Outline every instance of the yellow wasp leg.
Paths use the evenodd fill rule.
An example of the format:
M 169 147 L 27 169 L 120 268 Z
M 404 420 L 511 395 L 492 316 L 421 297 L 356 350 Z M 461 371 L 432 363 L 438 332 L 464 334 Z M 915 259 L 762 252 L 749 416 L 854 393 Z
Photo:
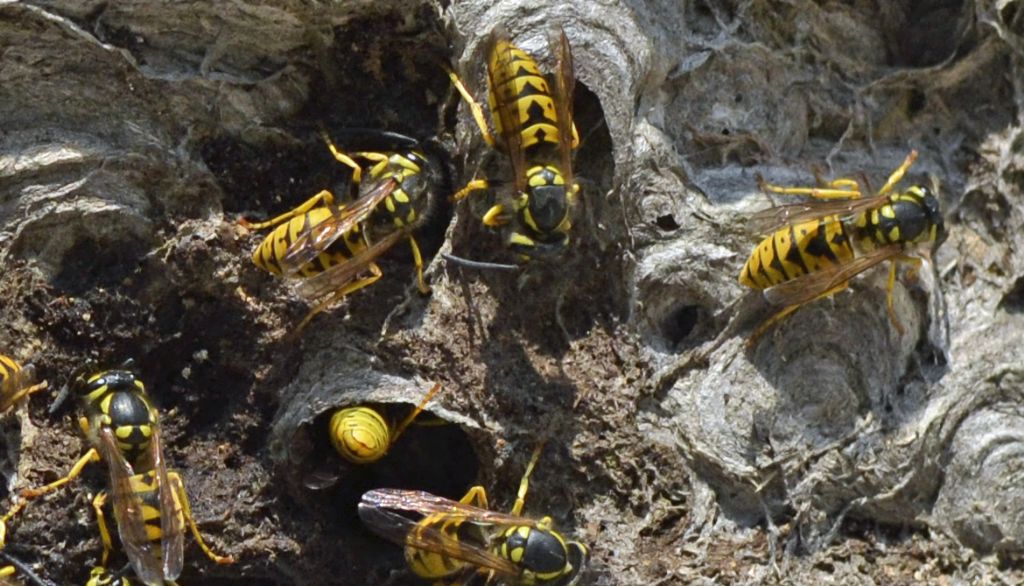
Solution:
M 469 182 L 461 189 L 451 196 L 451 201 L 456 202 L 468 196 L 473 191 L 488 189 L 489 185 L 488 181 L 484 179 L 476 179 Z
M 218 564 L 226 565 L 235 563 L 235 559 L 231 556 L 222 556 L 215 553 L 204 541 L 191 513 L 188 497 L 180 477 L 177 473 L 168 472 L 168 479 L 173 486 L 182 507 L 182 514 L 190 529 L 197 543 L 205 554 L 213 561 Z
M 321 135 L 332 155 L 336 160 L 352 169 L 353 173 L 352 179 L 355 184 L 361 183 L 361 178 L 362 168 L 352 158 L 344 153 L 334 145 L 330 138 L 325 131 L 321 131 Z
M 471 110 L 472 115 L 486 143 L 491 147 L 495 147 L 495 141 L 489 130 L 485 120 L 482 107 L 473 97 L 466 88 L 457 74 L 449 69 L 448 73 L 453 85 L 465 101 Z M 578 137 L 574 135 L 574 139 L 578 142 Z
M 488 501 L 485 488 L 478 485 L 470 488 L 459 502 L 465 504 L 476 506 L 483 509 L 488 509 Z
M 913 265 L 913 270 L 918 270 L 922 263 L 921 258 L 903 255 L 897 257 L 894 257 L 890 263 L 890 270 L 887 285 L 887 309 L 890 319 L 900 336 L 905 335 L 905 330 L 901 323 L 897 318 L 894 307 L 894 299 L 893 294 L 897 275 L 898 263 L 903 262 Z
M 48 388 L 48 383 L 44 380 L 43 382 L 21 389 L 8 399 L 6 404 L 11 405 L 15 404 L 22 398 L 31 394 Z
M 404 431 L 416 418 L 423 410 L 429 402 L 442 388 L 441 383 L 436 383 L 411 413 L 393 429 L 391 436 L 390 445 L 394 444 Z
M 751 348 L 765 331 L 775 324 L 801 307 L 810 303 L 833 295 L 844 289 L 848 286 L 848 282 L 844 282 L 836 286 L 803 303 L 792 305 L 784 308 L 767 319 L 751 334 L 746 343 L 747 348 Z
M 572 135 L 571 149 L 576 150 L 580 143 L 580 139 L 575 123 L 573 122 L 571 127 Z
M 778 186 L 762 181 L 760 181 L 758 186 L 763 190 L 783 195 L 805 195 L 820 199 L 858 199 L 861 195 L 859 190 L 841 188 L 845 183 L 840 183 L 832 188 L 785 187 Z M 850 180 L 840 179 L 839 182 L 851 181 Z
M 21 491 L 21 497 L 28 499 L 32 499 L 51 492 L 72 481 L 80 475 L 85 466 L 91 462 L 100 462 L 100 457 L 98 451 L 94 448 L 90 448 L 75 464 L 71 469 L 67 475 L 47 485 L 33 489 L 25 489 Z M 11 510 L 1 519 L 4 521 L 8 520 L 16 511 Z M 14 507 L 20 510 L 25 504 L 20 503 Z
M 287 212 L 269 220 L 255 224 L 244 222 L 247 227 L 252 230 L 259 230 L 277 225 L 287 221 L 294 217 L 304 214 L 310 210 L 322 201 L 326 206 L 333 206 L 333 195 L 327 190 L 323 190 L 310 198 L 299 206 Z
M 521 516 L 522 510 L 525 504 L 525 499 L 527 495 L 528 489 L 529 478 L 540 456 L 545 442 L 541 442 L 535 449 L 525 470 L 518 489 L 516 500 L 511 511 L 512 516 Z
M 112 542 L 108 526 L 102 508 L 105 506 L 108 494 L 104 491 L 97 494 L 92 502 L 92 506 L 95 511 L 103 549 L 100 565 L 106 569 L 109 557 L 112 548 Z
M 883 187 L 879 190 L 878 195 L 884 195 L 893 189 L 898 182 L 903 178 L 906 172 L 913 164 L 918 156 L 918 152 L 916 150 L 912 150 L 903 162 L 890 176 Z
M 14 575 L 16 570 L 15 570 L 14 566 L 6 566 L 0 569 L 0 577 L 6 577 Z
M 376 263 L 369 263 L 367 268 L 372 272 L 370 276 L 357 280 L 346 285 L 333 293 L 326 299 L 315 306 L 304 318 L 298 325 L 293 333 L 299 334 L 308 324 L 313 317 L 324 310 L 332 304 L 342 299 L 348 295 L 377 281 L 382 276 L 382 272 Z
M 418 277 L 418 287 L 420 292 L 425 295 L 430 293 L 431 289 L 426 283 L 423 274 L 423 262 L 421 252 L 415 239 L 410 233 L 409 240 Z
M 380 177 L 389 164 L 389 157 L 387 154 L 376 152 L 355 152 L 353 156 L 371 161 L 374 165 L 370 172 L 371 176 Z
M 482 221 L 484 225 L 491 227 L 499 227 L 508 223 L 508 219 L 505 214 L 503 205 L 499 204 L 496 204 L 483 216 Z

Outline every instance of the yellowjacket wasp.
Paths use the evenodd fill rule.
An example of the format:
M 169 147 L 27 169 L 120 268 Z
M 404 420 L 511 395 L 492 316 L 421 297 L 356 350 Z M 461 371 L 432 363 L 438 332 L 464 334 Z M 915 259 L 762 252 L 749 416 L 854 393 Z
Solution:
M 551 33 L 549 43 L 556 62 L 552 86 L 542 74 L 534 58 L 511 43 L 506 30 L 498 29 L 491 34 L 488 45 L 488 102 L 498 142 L 488 129 L 482 109 L 455 73 L 450 71 L 451 82 L 470 107 L 474 119 L 485 141 L 493 147 L 499 142 L 511 164 L 514 186 L 512 196 L 491 207 L 483 217 L 483 223 L 491 228 L 513 224 L 506 234 L 507 243 L 523 262 L 536 257 L 558 255 L 569 243 L 574 211 L 580 189 L 573 177 L 571 159 L 579 140 L 572 114 L 573 92 L 575 84 L 571 51 L 565 32 L 560 29 Z M 470 182 L 453 196 L 454 200 L 462 199 L 473 191 L 486 189 L 492 185 L 488 180 L 478 179 Z
M 756 231 L 767 235 L 754 250 L 742 270 L 739 278 L 740 284 L 764 291 L 768 302 L 783 308 L 762 324 L 751 337 L 752 342 L 770 326 L 805 304 L 841 291 L 853 277 L 884 261 L 891 261 L 887 290 L 887 308 L 894 326 L 902 335 L 903 329 L 893 310 L 893 293 L 899 261 L 920 266 L 921 259 L 908 253 L 916 246 L 940 241 L 945 231 L 938 199 L 932 189 L 917 184 L 901 192 L 893 191 L 918 156 L 913 150 L 873 197 L 866 197 L 857 180 L 843 178 L 832 181 L 822 188 L 782 187 L 766 183 L 759 177 L 760 188 L 778 194 L 811 196 L 815 200 L 770 208 L 754 215 L 751 222 Z
M 347 154 L 338 149 L 325 133 L 323 137 L 334 158 L 352 169 L 352 184 L 358 191 L 356 199 L 349 203 L 336 204 L 333 193 L 324 189 L 293 210 L 265 222 L 252 224 L 242 220 L 243 224 L 252 229 L 276 227 L 253 252 L 252 259 L 257 266 L 276 275 L 301 279 L 296 290 L 305 298 L 319 301 L 298 326 L 299 331 L 319 312 L 350 294 L 377 281 L 383 275 L 375 260 L 403 238 L 408 238 L 417 270 L 417 280 L 420 291 L 425 294 L 431 290 L 423 278 L 423 260 L 413 232 L 423 224 L 434 205 L 434 191 L 439 182 L 438 163 L 421 149 L 417 141 L 399 134 L 379 132 L 397 145 L 392 152 L 359 151 Z M 357 160 L 370 163 L 365 170 Z
M 589 556 L 588 548 L 582 543 L 568 540 L 554 529 L 552 519 L 546 516 L 538 520 L 521 517 L 528 488 L 528 479 L 541 453 L 542 444 L 534 452 L 521 480 L 515 504 L 509 514 L 488 510 L 486 490 L 481 486 L 475 486 L 458 502 L 420 491 L 389 489 L 375 489 L 364 494 L 358 508 L 360 517 L 368 528 L 382 537 L 405 547 L 405 557 L 412 571 L 420 577 L 453 586 L 464 586 L 477 575 L 486 574 L 488 583 L 495 579 L 507 584 L 524 585 L 570 586 L 578 583 Z M 410 518 L 405 513 L 420 515 L 419 519 Z
M 78 369 L 50 409 L 54 413 L 72 392 L 79 399 L 84 413 L 79 423 L 91 446 L 64 477 L 42 487 L 21 491 L 22 499 L 4 516 L 4 522 L 24 507 L 27 501 L 55 490 L 77 478 L 88 463 L 103 460 L 107 465 L 110 483 L 109 493 L 101 493 L 93 500 L 104 545 L 103 562 L 104 567 L 113 544 L 101 508 L 109 497 L 123 547 L 133 570 L 143 584 L 158 586 L 175 579 L 182 571 L 184 527 L 187 523 L 200 547 L 209 558 L 219 564 L 234 563 L 232 558 L 217 555 L 205 544 L 192 517 L 180 475 L 167 470 L 162 452 L 158 412 L 150 402 L 143 383 L 131 370 L 133 363 L 128 360 L 120 369 L 98 370 L 91 361 Z

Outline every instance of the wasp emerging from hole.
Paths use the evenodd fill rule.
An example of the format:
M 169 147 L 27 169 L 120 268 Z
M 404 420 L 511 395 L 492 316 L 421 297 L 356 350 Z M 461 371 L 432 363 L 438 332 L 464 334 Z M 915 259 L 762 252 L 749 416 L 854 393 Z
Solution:
M 369 464 L 382 459 L 406 429 L 424 409 L 429 401 L 441 390 L 442 384 L 436 383 L 420 403 L 401 422 L 393 423 L 388 421 L 388 415 L 379 408 L 366 406 L 352 407 L 340 409 L 332 415 L 329 425 L 329 432 L 331 443 L 344 460 L 354 464 Z
M 487 144 L 493 148 L 499 142 L 510 162 L 514 180 L 512 194 L 487 210 L 482 221 L 488 227 L 500 227 L 512 224 L 506 232 L 506 242 L 521 261 L 558 255 L 567 247 L 580 189 L 572 174 L 572 152 L 580 144 L 572 115 L 573 92 L 575 84 L 571 51 L 565 32 L 559 29 L 550 34 L 549 43 L 556 62 L 552 86 L 542 74 L 534 58 L 511 43 L 506 30 L 498 29 L 491 34 L 488 45 L 488 102 L 497 142 L 489 129 L 481 107 L 454 72 L 449 73 L 454 86 L 469 106 L 476 124 Z M 454 200 L 462 199 L 474 191 L 490 188 L 492 182 L 476 178 L 453 196 Z
M 275 275 L 301 279 L 297 289 L 301 296 L 311 300 L 320 300 L 299 324 L 296 331 L 301 331 L 316 314 L 350 294 L 377 281 L 383 274 L 375 260 L 403 238 L 408 238 L 417 272 L 417 281 L 420 292 L 426 294 L 431 292 L 423 277 L 423 260 L 413 232 L 425 222 L 434 205 L 434 189 L 441 179 L 438 162 L 423 151 L 416 140 L 399 134 L 380 132 L 399 148 L 390 152 L 366 151 L 343 153 L 324 132 L 323 138 L 334 158 L 352 169 L 352 185 L 357 194 L 353 202 L 336 204 L 330 190 L 321 191 L 293 210 L 265 222 L 251 224 L 243 220 L 244 225 L 256 230 L 276 227 L 253 252 L 252 259 L 257 266 Z M 364 169 L 357 160 L 368 162 L 368 168 Z
M 805 304 L 834 294 L 846 288 L 850 279 L 883 261 L 891 261 L 887 290 L 887 308 L 891 321 L 901 336 L 905 332 L 895 313 L 893 295 L 899 261 L 920 267 L 921 258 L 908 254 L 918 245 L 939 243 L 945 232 L 938 199 L 932 189 L 917 184 L 901 192 L 892 192 L 918 156 L 917 151 L 912 151 L 873 197 L 865 197 L 857 180 L 843 178 L 832 181 L 822 188 L 782 187 L 768 184 L 758 175 L 760 189 L 784 195 L 807 195 L 818 200 L 769 208 L 754 215 L 751 223 L 759 232 L 767 235 L 752 253 L 738 278 L 741 284 L 764 291 L 768 302 L 783 308 L 759 326 L 750 339 L 752 343 L 769 327 Z
M 568 540 L 554 529 L 552 519 L 546 516 L 538 520 L 521 517 L 528 488 L 528 480 L 541 453 L 542 443 L 534 452 L 521 480 L 514 506 L 509 514 L 488 510 L 486 490 L 480 486 L 473 487 L 457 502 L 420 491 L 377 489 L 364 494 L 358 508 L 360 518 L 375 533 L 405 547 L 405 557 L 411 569 L 418 577 L 453 586 L 463 586 L 479 575 L 486 574 L 488 583 L 496 579 L 506 584 L 525 585 L 570 586 L 578 583 L 589 556 L 588 548 L 582 543 Z M 403 512 L 421 515 L 418 520 L 408 517 Z
M 54 413 L 71 393 L 77 395 L 84 413 L 79 423 L 91 446 L 64 477 L 42 487 L 21 491 L 22 499 L 4 517 L 4 522 L 18 512 L 31 499 L 53 491 L 77 478 L 87 464 L 101 460 L 106 461 L 110 482 L 109 492 L 101 492 L 93 501 L 104 549 L 101 565 L 105 567 L 113 543 L 101 508 L 110 499 L 120 539 L 133 571 L 143 584 L 158 586 L 176 579 L 183 567 L 183 544 L 184 528 L 187 523 L 199 546 L 210 559 L 219 564 L 233 563 L 233 558 L 217 555 L 205 544 L 192 516 L 182 480 L 177 473 L 167 470 L 162 452 L 158 412 L 150 402 L 143 383 L 131 370 L 132 361 L 127 361 L 119 370 L 98 370 L 92 362 L 82 366 L 63 389 L 51 409 Z

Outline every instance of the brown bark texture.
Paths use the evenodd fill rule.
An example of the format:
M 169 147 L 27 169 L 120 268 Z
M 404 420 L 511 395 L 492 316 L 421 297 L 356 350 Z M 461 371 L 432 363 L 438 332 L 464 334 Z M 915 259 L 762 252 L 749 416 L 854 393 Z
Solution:
M 132 356 L 161 414 L 165 455 L 186 481 L 195 517 L 211 545 L 238 562 L 216 566 L 188 539 L 182 584 L 416 584 L 399 547 L 371 536 L 354 509 L 362 491 L 378 487 L 419 488 L 457 500 L 473 483 L 486 486 L 492 507 L 508 511 L 533 448 L 546 442 L 530 482 L 524 516 L 550 515 L 561 532 L 590 545 L 592 558 L 580 584 L 1018 584 L 1024 574 L 1024 171 L 1024 4 L 1020 0 L 852 1 L 771 0 L 549 1 L 241 0 L 6 1 L 0 8 L 0 352 L 34 365 L 51 387 L 2 419 L 4 505 L 24 488 L 55 480 L 88 448 L 71 411 L 47 414 L 54 394 L 87 358 L 112 366 Z M 770 204 L 755 176 L 783 185 L 812 185 L 816 178 L 851 177 L 878 188 L 913 148 L 921 153 L 902 186 L 937 180 L 948 236 L 915 274 L 902 270 L 893 293 L 902 335 L 886 313 L 886 269 L 866 270 L 846 291 L 803 307 L 748 348 L 746 338 L 773 308 L 736 279 L 757 238 L 747 220 Z M 432 293 L 420 295 L 404 240 L 381 259 L 384 278 L 316 317 L 299 337 L 291 333 L 309 307 L 289 283 L 255 268 L 249 256 L 264 236 L 238 224 L 282 214 L 322 189 L 344 191 L 350 172 L 324 148 L 323 127 L 346 149 L 364 148 L 348 129 L 381 129 L 415 137 L 440 161 L 435 210 L 419 232 Z M 562 258 L 513 271 L 476 269 L 448 261 L 441 253 L 496 263 L 514 262 L 500 235 L 479 222 L 495 194 L 476 194 L 454 205 L 446 197 L 475 176 L 510 182 L 508 161 L 484 143 L 445 71 L 454 68 L 478 98 L 486 98 L 486 41 L 499 27 L 550 71 L 549 31 L 564 29 L 575 61 L 574 117 L 582 140 L 572 165 L 583 187 L 570 248 Z M 71 487 L 35 501 L 9 523 L 6 550 L 55 584 L 84 584 L 101 551 L 90 499 L 108 483 L 104 465 L 94 465 Z M 397 414 L 418 403 L 434 381 L 444 390 L 379 464 L 343 465 L 326 439 L 326 418 L 337 407 L 373 403 Z

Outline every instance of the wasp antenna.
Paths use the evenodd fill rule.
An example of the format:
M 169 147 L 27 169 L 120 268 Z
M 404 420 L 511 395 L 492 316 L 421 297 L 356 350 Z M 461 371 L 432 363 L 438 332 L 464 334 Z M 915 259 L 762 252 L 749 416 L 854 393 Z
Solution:
M 476 261 L 471 260 L 442 252 L 441 256 L 446 260 L 452 263 L 470 268 L 482 270 L 495 270 L 518 271 L 521 267 L 517 265 Z
M 28 579 L 28 581 L 37 586 L 56 586 L 55 582 L 42 578 L 33 572 L 31 568 L 24 562 L 5 551 L 0 550 L 0 557 L 15 568 L 23 577 Z

